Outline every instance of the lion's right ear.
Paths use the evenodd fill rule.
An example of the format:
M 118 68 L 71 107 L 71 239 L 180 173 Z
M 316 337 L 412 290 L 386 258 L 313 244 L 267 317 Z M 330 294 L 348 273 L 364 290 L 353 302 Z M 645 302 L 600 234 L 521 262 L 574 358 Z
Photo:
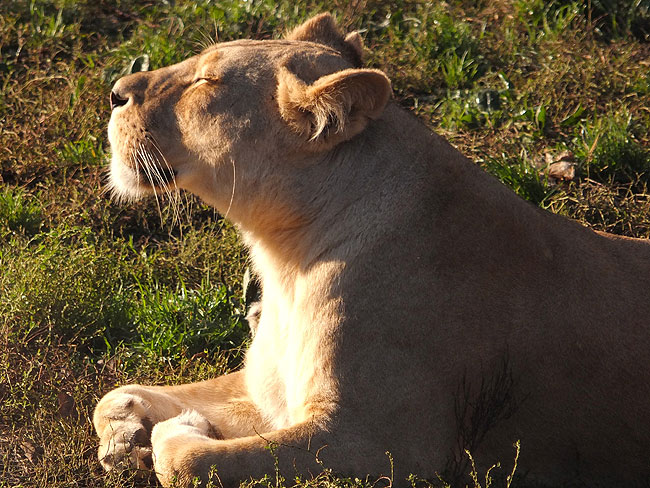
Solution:
M 367 69 L 346 69 L 320 78 L 310 85 L 303 82 L 287 69 L 283 67 L 278 76 L 278 102 L 281 116 L 295 132 L 303 136 L 314 147 L 324 148 L 333 146 L 351 138 L 363 131 L 370 120 L 376 119 L 382 114 L 391 94 L 391 83 L 382 71 Z

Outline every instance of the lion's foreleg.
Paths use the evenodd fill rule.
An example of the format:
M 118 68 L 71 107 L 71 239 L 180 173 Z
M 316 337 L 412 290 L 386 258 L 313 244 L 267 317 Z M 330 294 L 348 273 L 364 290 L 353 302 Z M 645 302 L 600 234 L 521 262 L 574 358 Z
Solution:
M 151 447 L 150 439 L 152 427 L 158 423 L 177 416 L 187 410 L 197 411 L 212 425 L 213 437 L 237 437 L 249 435 L 256 431 L 265 430 L 266 426 L 257 410 L 248 399 L 244 387 L 242 373 L 238 372 L 207 381 L 177 386 L 151 386 L 129 385 L 118 388 L 105 395 L 96 407 L 93 420 L 97 433 L 100 438 L 99 457 L 102 466 L 108 470 L 122 462 L 141 469 L 151 468 Z
M 196 412 L 185 412 L 179 416 L 156 425 L 153 430 L 152 439 L 154 469 L 163 486 L 193 486 L 193 482 L 199 478 L 203 487 L 211 480 L 215 486 L 222 486 L 226 488 L 239 486 L 240 481 L 252 478 L 261 478 L 266 475 L 274 475 L 277 469 L 286 477 L 300 473 L 305 475 L 320 473 L 323 469 L 318 457 L 321 448 L 327 449 L 331 441 L 330 435 L 314 426 L 313 422 L 307 422 L 288 428 L 241 438 L 221 440 L 211 438 L 208 421 Z

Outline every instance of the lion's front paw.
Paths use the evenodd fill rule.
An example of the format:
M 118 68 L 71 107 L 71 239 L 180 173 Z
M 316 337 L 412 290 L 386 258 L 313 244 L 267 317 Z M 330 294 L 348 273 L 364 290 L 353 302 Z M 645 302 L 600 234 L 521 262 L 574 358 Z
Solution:
M 146 401 L 136 395 L 117 390 L 105 396 L 96 408 L 93 421 L 100 440 L 98 455 L 102 467 L 107 471 L 121 465 L 127 467 L 145 470 L 151 470 L 153 466 L 151 444 L 150 439 L 152 427 L 152 423 L 147 414 L 149 407 Z
M 104 469 L 108 471 L 116 467 L 121 466 L 125 468 L 135 468 L 141 470 L 151 470 L 153 467 L 152 450 L 149 444 L 149 438 L 148 434 L 143 426 L 119 425 L 115 428 L 115 433 L 107 439 L 101 439 L 98 454 L 100 463 Z
M 180 486 L 189 485 L 189 479 L 198 474 L 190 465 L 192 460 L 188 454 L 194 446 L 210 439 L 223 439 L 221 435 L 207 419 L 197 412 L 192 410 L 188 410 L 175 417 L 157 424 L 153 428 L 151 437 L 154 469 L 160 481 L 165 486 L 180 482 Z
M 184 438 L 197 437 L 208 437 L 214 439 L 221 439 L 223 438 L 219 431 L 204 417 L 194 410 L 186 410 L 179 415 L 163 422 L 156 424 L 152 430 L 151 441 L 155 452 L 155 446 L 163 443 L 170 438 L 180 436 Z

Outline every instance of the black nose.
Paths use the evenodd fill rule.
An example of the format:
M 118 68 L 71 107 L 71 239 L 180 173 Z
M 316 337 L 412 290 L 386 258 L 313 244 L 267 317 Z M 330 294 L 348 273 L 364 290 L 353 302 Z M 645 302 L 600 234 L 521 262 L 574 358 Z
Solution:
M 128 101 L 130 99 L 126 98 L 123 98 L 118 95 L 113 91 L 112 91 L 110 95 L 110 104 L 111 110 L 112 110 L 117 107 L 125 105 Z

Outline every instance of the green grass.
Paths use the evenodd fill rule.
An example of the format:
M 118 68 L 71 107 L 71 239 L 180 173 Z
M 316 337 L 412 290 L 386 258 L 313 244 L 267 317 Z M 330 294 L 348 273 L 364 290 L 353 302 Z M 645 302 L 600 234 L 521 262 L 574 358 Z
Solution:
M 39 232 L 42 222 L 42 215 L 43 209 L 38 201 L 27 197 L 20 189 L 5 188 L 0 194 L 0 222 L 2 222 L 2 229 L 4 238 L 9 238 L 13 235 L 19 233 L 33 236 Z
M 393 80 L 396 100 L 531 203 L 581 221 L 584 225 L 629 236 L 650 237 L 650 147 L 649 2 L 609 0 L 573 1 L 514 0 L 429 2 L 368 0 L 361 2 L 222 1 L 120 2 L 20 0 L 0 3 L 0 393 L 0 487 L 107 487 L 150 486 L 127 475 L 103 474 L 95 458 L 96 441 L 90 424 L 91 410 L 103 393 L 126 382 L 174 383 L 205 379 L 239 366 L 247 336 L 240 285 L 247 259 L 232 227 L 192 196 L 184 196 L 180 223 L 167 203 L 160 214 L 154 200 L 118 206 L 103 193 L 107 152 L 108 93 L 115 79 L 148 64 L 151 70 L 183 59 L 215 40 L 274 38 L 314 14 L 330 8 L 347 29 L 360 29 L 367 46 L 367 65 L 384 70 Z M 577 167 L 574 180 L 561 182 L 547 177 L 548 164 L 566 153 Z M 326 472 L 315 480 L 301 480 L 300 486 L 371 486 L 375 480 L 338 478 Z M 261 483 L 266 486 L 291 485 L 295 481 L 270 478 Z

